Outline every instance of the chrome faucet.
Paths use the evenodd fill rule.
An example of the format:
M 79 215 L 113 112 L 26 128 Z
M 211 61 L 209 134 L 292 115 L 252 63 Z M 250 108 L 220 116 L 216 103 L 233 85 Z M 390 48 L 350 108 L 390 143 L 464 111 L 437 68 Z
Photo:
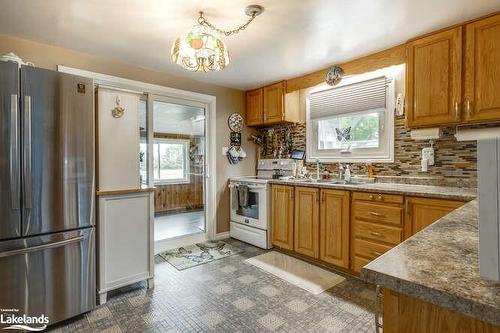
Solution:
M 339 164 L 339 178 L 340 180 L 344 180 L 348 183 L 351 179 L 351 172 L 350 167 L 347 163 L 345 166 L 341 164 Z
M 320 163 L 319 159 L 316 159 L 316 180 L 319 180 L 320 178 Z
M 344 178 L 346 182 L 350 182 L 351 178 L 351 172 L 350 167 L 347 163 L 346 167 L 345 165 Z

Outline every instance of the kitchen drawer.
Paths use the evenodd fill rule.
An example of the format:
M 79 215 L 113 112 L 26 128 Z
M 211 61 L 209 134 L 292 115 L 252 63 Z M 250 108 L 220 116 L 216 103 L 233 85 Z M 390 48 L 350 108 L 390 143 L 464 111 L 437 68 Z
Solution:
M 360 237 L 377 241 L 381 241 L 395 245 L 399 244 L 402 240 L 402 235 L 403 233 L 401 228 L 389 226 L 382 225 L 377 223 L 373 223 L 356 220 L 354 222 L 354 233 L 355 237 Z
M 402 207 L 395 206 L 369 202 L 355 201 L 352 206 L 353 208 L 353 214 L 355 218 L 360 219 L 373 221 L 391 224 L 399 226 L 402 225 Z
M 362 256 L 372 260 L 376 258 L 385 252 L 392 248 L 392 246 L 385 245 L 378 243 L 364 240 L 360 239 L 354 239 L 354 251 L 355 255 Z
M 352 265 L 351 269 L 356 272 L 358 273 L 360 272 L 362 267 L 368 264 L 371 260 L 357 256 L 354 256 L 353 258 Z
M 357 200 L 372 201 L 376 202 L 393 203 L 402 204 L 404 201 L 403 196 L 398 195 L 384 194 L 375 193 L 359 192 L 354 192 L 353 195 L 353 200 Z

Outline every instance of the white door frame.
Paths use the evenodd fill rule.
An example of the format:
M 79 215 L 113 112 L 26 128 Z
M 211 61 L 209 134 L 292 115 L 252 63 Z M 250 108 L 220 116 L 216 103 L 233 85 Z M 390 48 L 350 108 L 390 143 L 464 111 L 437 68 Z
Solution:
M 205 232 L 186 235 L 164 240 L 155 241 L 155 253 L 159 253 L 163 251 L 177 247 L 205 241 L 211 239 L 215 239 L 215 211 L 211 211 L 210 195 L 208 195 L 210 187 L 210 179 L 215 178 L 210 176 L 210 170 L 215 170 L 209 165 L 209 161 L 214 159 L 208 158 L 215 149 L 205 149 L 205 159 L 204 196 Z M 213 115 L 208 112 L 209 105 L 205 102 L 194 101 L 183 98 L 175 98 L 164 95 L 148 94 L 148 140 L 149 144 L 148 151 L 148 174 L 153 175 L 153 159 L 152 148 L 154 137 L 154 126 L 153 101 L 186 105 L 205 109 L 205 118 L 204 122 L 205 130 L 205 147 L 211 147 L 210 140 L 214 142 L 215 134 L 215 126 L 210 126 L 215 119 Z M 154 177 L 149 177 L 150 186 L 154 186 Z
M 203 239 L 214 240 L 216 237 L 216 171 L 216 144 L 215 140 L 216 124 L 216 97 L 211 95 L 204 94 L 152 84 L 84 70 L 58 65 L 56 69 L 60 72 L 76 75 L 93 79 L 96 86 L 105 86 L 147 94 L 157 95 L 162 97 L 186 101 L 190 101 L 199 105 L 204 105 L 206 110 L 205 114 L 206 144 L 206 192 L 206 231 L 203 235 Z M 168 245 L 173 247 L 191 244 L 200 240 L 188 236 L 188 237 L 176 239 Z M 155 254 L 163 249 L 155 247 Z M 151 208 L 154 215 L 154 204 Z

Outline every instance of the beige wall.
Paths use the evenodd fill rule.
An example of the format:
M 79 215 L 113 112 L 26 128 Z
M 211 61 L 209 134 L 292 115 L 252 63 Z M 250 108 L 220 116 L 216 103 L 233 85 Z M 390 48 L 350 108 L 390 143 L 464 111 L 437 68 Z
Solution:
M 56 65 L 62 65 L 116 76 L 160 85 L 175 88 L 213 95 L 217 97 L 216 123 L 216 153 L 217 159 L 216 164 L 217 170 L 216 174 L 217 180 L 217 233 L 229 231 L 229 192 L 227 188 L 228 177 L 244 175 L 251 175 L 255 173 L 256 157 L 256 149 L 254 145 L 246 140 L 248 134 L 245 129 L 242 135 L 243 147 L 249 156 L 238 165 L 230 166 L 226 157 L 221 154 L 222 146 L 229 146 L 229 130 L 227 124 L 227 118 L 233 111 L 245 115 L 244 96 L 242 91 L 231 89 L 173 76 L 166 73 L 127 64 L 117 60 L 93 55 L 0 34 L 0 54 L 13 52 L 26 61 L 32 62 L 38 67 L 56 70 Z M 165 55 L 165 61 L 170 61 L 168 55 Z

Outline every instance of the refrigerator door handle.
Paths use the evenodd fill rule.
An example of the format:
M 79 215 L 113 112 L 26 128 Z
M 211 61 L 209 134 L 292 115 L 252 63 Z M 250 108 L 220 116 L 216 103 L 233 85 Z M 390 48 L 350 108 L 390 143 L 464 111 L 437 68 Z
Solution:
M 11 118 L 10 139 L 10 167 L 11 189 L 11 204 L 13 210 L 19 210 L 19 204 L 20 179 L 19 170 L 19 160 L 18 119 L 18 98 L 17 94 L 12 94 L 10 100 L 10 104 L 11 110 L 10 114 Z
M 84 238 L 83 235 L 56 242 L 44 244 L 26 248 L 7 251 L 4 252 L 0 252 L 0 258 L 7 257 L 29 253 L 63 246 L 73 243 L 81 242 Z
M 24 96 L 24 142 L 23 146 L 24 160 L 23 166 L 24 186 L 24 192 L 25 208 L 30 209 L 32 208 L 32 186 L 31 163 L 31 96 Z

